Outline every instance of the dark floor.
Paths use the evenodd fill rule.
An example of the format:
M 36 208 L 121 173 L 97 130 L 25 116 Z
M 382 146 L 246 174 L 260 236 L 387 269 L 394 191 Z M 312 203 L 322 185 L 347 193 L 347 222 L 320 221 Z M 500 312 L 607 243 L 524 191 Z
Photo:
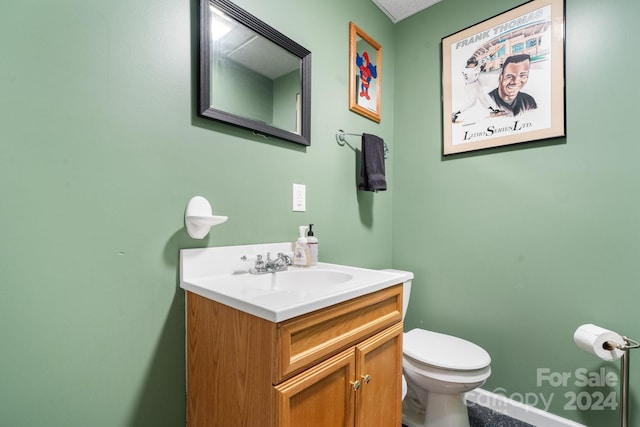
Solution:
M 468 402 L 468 408 L 470 427 L 535 427 L 530 424 L 520 421 L 503 414 L 494 411 L 488 408 L 484 407 Z
M 470 427 L 536 427 L 524 422 L 499 413 L 485 407 L 470 403 L 467 405 L 469 414 Z

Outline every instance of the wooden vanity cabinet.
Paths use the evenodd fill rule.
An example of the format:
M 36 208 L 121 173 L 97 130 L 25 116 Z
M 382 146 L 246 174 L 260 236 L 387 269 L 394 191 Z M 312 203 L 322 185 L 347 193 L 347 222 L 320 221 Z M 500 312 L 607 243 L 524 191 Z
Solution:
M 402 285 L 398 285 L 285 321 L 274 323 L 221 304 L 187 291 L 187 426 L 195 427 L 399 427 L 401 423 L 402 303 Z

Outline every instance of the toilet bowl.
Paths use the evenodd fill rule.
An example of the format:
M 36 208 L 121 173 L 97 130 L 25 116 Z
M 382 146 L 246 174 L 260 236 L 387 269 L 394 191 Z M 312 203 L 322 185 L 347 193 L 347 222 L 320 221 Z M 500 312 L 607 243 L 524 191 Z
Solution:
M 403 353 L 403 370 L 409 389 L 403 403 L 403 423 L 409 427 L 469 427 L 468 414 L 463 394 L 481 386 L 491 374 L 489 354 L 482 348 L 468 341 L 456 337 L 420 329 L 414 329 L 404 334 Z
M 490 355 L 478 345 L 457 337 L 421 329 L 413 329 L 403 335 L 403 371 L 407 386 L 406 396 L 403 392 L 403 424 L 409 427 L 469 427 L 468 413 L 463 394 L 482 385 L 491 374 Z M 411 288 L 411 279 L 403 282 L 403 320 L 407 309 Z

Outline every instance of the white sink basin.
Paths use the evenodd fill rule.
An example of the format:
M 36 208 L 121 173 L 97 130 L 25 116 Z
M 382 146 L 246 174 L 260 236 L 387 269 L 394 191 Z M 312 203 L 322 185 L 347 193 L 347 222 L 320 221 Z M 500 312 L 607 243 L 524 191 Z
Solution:
M 411 278 L 411 274 L 368 269 L 332 264 L 320 263 L 316 266 L 308 268 L 290 267 L 289 271 L 257 275 L 249 274 L 248 270 L 253 264 L 240 261 L 240 257 L 244 255 L 250 258 L 256 254 L 287 252 L 290 248 L 290 243 L 251 245 L 181 250 L 181 288 L 273 322 L 278 322 L 392 286 Z
M 247 285 L 269 290 L 278 291 L 303 291 L 307 292 L 317 290 L 323 287 L 334 286 L 340 285 L 353 279 L 353 275 L 345 272 L 328 269 L 299 269 L 294 267 L 286 271 L 275 273 L 259 275 L 255 275 L 244 279 L 248 281 Z

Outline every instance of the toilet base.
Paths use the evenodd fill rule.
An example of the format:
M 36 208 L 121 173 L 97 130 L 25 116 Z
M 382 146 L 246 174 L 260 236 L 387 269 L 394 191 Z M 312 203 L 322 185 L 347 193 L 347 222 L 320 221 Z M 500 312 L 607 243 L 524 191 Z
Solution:
M 403 402 L 402 415 L 403 424 L 409 427 L 470 427 L 468 412 L 464 399 L 464 394 L 449 394 L 427 393 L 427 400 L 426 411 L 416 407 L 408 398 Z

